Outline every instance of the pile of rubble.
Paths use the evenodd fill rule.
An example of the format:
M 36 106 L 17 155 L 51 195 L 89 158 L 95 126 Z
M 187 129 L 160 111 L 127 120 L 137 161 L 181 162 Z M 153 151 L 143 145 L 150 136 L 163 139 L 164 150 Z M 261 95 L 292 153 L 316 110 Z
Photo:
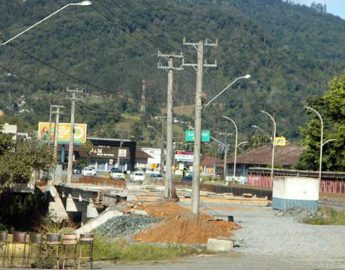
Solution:
M 285 211 L 279 210 L 277 210 L 276 215 L 279 216 L 288 216 L 292 217 L 297 221 L 301 223 L 303 223 L 307 220 L 316 219 L 321 219 L 325 218 L 325 214 L 321 212 L 317 211 L 309 211 L 305 209 L 298 207 L 292 207 Z
M 126 215 L 114 217 L 110 219 L 106 222 L 97 228 L 95 231 L 105 236 L 113 238 L 134 234 L 150 226 L 155 223 L 159 222 L 162 218 L 157 218 L 144 215 L 130 214 L 126 214 Z

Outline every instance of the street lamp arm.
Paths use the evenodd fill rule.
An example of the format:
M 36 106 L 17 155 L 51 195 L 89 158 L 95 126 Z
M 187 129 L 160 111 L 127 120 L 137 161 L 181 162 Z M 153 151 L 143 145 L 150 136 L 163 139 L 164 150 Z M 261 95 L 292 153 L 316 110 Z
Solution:
M 335 139 L 330 139 L 328 140 L 324 142 L 323 141 L 322 147 L 328 143 L 330 142 L 334 142 L 337 140 Z
M 226 147 L 226 144 L 225 144 L 219 140 L 212 136 L 211 135 L 211 139 L 225 147 Z
M 247 144 L 249 142 L 246 141 L 244 141 L 242 142 L 238 144 L 237 143 L 237 147 L 238 147 L 243 144 Z
M 248 79 L 252 76 L 250 74 L 246 74 L 248 75 L 242 76 L 237 78 L 233 81 L 221 91 L 213 98 L 206 104 L 202 107 L 206 107 L 211 103 L 224 92 L 240 79 Z
M 163 134 L 160 132 L 154 127 L 150 125 L 148 125 L 148 129 L 149 128 L 153 130 L 160 136 L 162 141 L 165 143 L 167 142 L 162 138 L 164 138 Z
M 47 16 L 41 20 L 37 22 L 23 31 L 19 33 L 13 37 L 1 44 L 0 43 L 0 47 L 1 47 L 7 44 L 23 34 L 50 18 L 69 6 L 87 6 L 92 4 L 91 1 L 82 1 L 84 2 L 76 3 L 70 3 L 64 6 Z

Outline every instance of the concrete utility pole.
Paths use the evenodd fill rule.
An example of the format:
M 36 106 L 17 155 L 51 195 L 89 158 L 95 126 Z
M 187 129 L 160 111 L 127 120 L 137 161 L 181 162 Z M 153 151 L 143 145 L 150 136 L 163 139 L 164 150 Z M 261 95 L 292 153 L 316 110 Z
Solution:
M 194 150 L 193 169 L 192 192 L 192 213 L 199 215 L 200 195 L 200 163 L 201 141 L 202 103 L 203 73 L 203 67 L 217 67 L 217 63 L 211 64 L 204 63 L 203 56 L 204 50 L 204 46 L 218 46 L 218 42 L 212 44 L 207 41 L 209 40 L 201 41 L 197 43 L 187 43 L 184 37 L 183 41 L 183 45 L 193 46 L 197 51 L 197 64 L 191 64 L 183 62 L 183 66 L 191 66 L 195 69 L 197 73 L 196 80 L 196 88 L 195 109 L 194 140 Z
M 52 114 L 56 114 L 55 122 L 54 135 L 54 144 L 53 153 L 54 161 L 57 161 L 57 152 L 58 140 L 58 136 L 59 122 L 60 114 L 63 114 L 63 112 L 59 110 L 65 107 L 61 105 L 53 105 L 52 104 L 51 109 L 55 108 L 57 110 L 55 111 L 51 111 Z M 50 130 L 49 133 L 50 135 Z
M 159 69 L 167 69 L 168 71 L 167 99 L 167 128 L 166 133 L 167 131 L 166 156 L 166 174 L 165 197 L 170 200 L 172 197 L 172 185 L 173 175 L 172 171 L 173 161 L 172 162 L 173 156 L 173 70 L 182 70 L 183 68 L 182 66 L 178 67 L 174 67 L 173 62 L 174 58 L 178 58 L 183 59 L 183 55 L 174 53 L 170 54 L 163 54 L 160 52 L 158 52 L 158 57 L 162 58 L 166 58 L 168 61 L 168 66 L 162 66 L 159 61 L 158 66 Z
M 52 120 L 52 115 L 57 112 L 55 112 L 53 111 L 54 107 L 55 109 L 60 108 L 64 108 L 64 106 L 60 105 L 50 105 L 49 123 L 49 127 L 47 128 L 49 128 L 48 132 L 49 136 L 49 140 L 48 141 L 50 145 L 51 143 L 51 136 Z M 55 131 L 56 125 L 54 129 L 54 135 L 55 133 Z M 54 136 L 55 139 L 55 135 Z
M 79 89 L 71 90 L 67 88 L 67 91 L 72 93 L 71 101 L 71 105 L 70 134 L 69 148 L 68 157 L 67 179 L 67 184 L 71 184 L 73 165 L 73 152 L 74 136 L 74 132 L 75 114 L 75 101 L 77 100 L 81 100 L 81 99 L 76 97 L 77 92 L 78 93 L 82 93 L 84 91 L 82 90 L 77 90 Z
M 147 82 L 146 80 L 142 80 L 142 93 L 141 102 L 140 111 L 141 115 L 145 114 L 146 109 L 145 105 L 146 107 L 146 88 Z
M 224 181 L 226 181 L 227 173 L 228 170 L 227 163 L 228 148 L 227 139 L 228 135 L 227 130 L 224 135 L 225 136 L 224 141 L 225 148 L 224 149 L 224 168 L 223 173 Z

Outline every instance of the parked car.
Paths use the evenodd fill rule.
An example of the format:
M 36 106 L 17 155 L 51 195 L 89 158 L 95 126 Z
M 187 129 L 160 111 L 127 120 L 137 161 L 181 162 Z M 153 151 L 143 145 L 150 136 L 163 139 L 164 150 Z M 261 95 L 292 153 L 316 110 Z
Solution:
M 96 171 L 95 167 L 85 167 L 82 171 L 82 175 L 85 176 L 94 176 L 96 175 Z
M 130 182 L 138 182 L 142 183 L 144 181 L 145 177 L 145 173 L 141 171 L 135 171 L 131 173 L 130 176 Z
M 120 169 L 116 168 L 112 168 L 110 172 L 110 176 L 111 178 L 115 178 L 124 180 L 125 179 L 125 175 Z
M 150 176 L 150 180 L 163 180 L 163 175 L 162 175 L 158 173 L 151 173 Z
M 187 171 L 183 177 L 182 176 L 182 181 L 189 182 L 191 182 L 193 178 L 193 177 L 192 173 L 188 172 Z
M 74 174 L 82 174 L 82 172 L 83 168 L 80 166 L 76 166 L 75 168 L 74 166 L 73 173 Z

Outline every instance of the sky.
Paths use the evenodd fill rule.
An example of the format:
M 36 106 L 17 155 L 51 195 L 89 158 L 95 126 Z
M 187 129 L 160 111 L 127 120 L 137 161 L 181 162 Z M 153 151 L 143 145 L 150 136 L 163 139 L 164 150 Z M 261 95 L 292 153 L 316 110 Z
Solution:
M 310 6 L 312 2 L 320 3 L 328 5 L 327 6 L 327 12 L 338 16 L 344 19 L 345 21 L 345 0 L 294 0 L 295 3 L 304 4 L 308 6 Z

